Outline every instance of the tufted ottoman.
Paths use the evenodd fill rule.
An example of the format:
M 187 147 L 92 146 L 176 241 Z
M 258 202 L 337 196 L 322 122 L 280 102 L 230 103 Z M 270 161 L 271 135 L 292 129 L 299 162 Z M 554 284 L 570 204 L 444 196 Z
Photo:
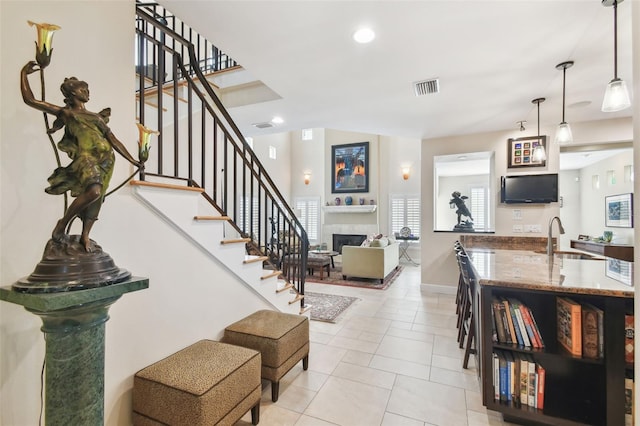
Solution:
M 225 329 L 222 341 L 236 345 L 242 346 L 260 351 L 262 358 L 262 378 L 271 381 L 272 389 L 272 401 L 277 402 L 279 394 L 279 381 L 287 372 L 301 360 L 303 361 L 303 369 L 307 370 L 308 366 L 309 344 L 309 322 L 306 316 L 283 313 L 269 310 L 261 310 L 229 326 Z
M 133 424 L 137 426 L 166 425 L 234 425 L 247 411 L 251 410 L 252 424 L 258 424 L 261 392 L 261 380 L 260 375 L 261 357 L 259 352 L 249 349 L 209 340 L 202 340 L 137 372 L 134 377 L 133 396 Z
M 324 280 L 324 273 L 326 268 L 327 278 L 330 274 L 331 257 L 310 253 L 309 252 L 307 259 L 307 268 L 309 273 L 312 274 L 315 270 L 319 270 L 320 280 Z M 296 255 L 288 255 L 284 256 L 284 269 L 287 270 L 292 269 L 294 275 L 296 274 L 299 261 L 299 255 L 295 254 Z

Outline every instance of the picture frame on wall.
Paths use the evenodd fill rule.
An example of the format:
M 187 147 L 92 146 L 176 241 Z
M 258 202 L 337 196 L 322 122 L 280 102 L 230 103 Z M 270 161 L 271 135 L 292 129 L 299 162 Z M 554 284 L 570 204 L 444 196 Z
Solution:
M 541 136 L 536 136 L 517 138 L 512 138 L 508 139 L 508 168 L 535 167 L 542 167 L 546 166 L 546 159 L 539 160 L 535 160 L 533 154 L 535 149 L 541 146 L 546 151 L 546 142 L 547 138 L 546 134 Z
M 633 193 L 627 193 L 625 194 L 613 195 L 605 197 L 605 227 L 612 227 L 633 228 Z
M 369 141 L 339 145 L 333 145 L 331 159 L 332 193 L 354 193 L 369 192 Z

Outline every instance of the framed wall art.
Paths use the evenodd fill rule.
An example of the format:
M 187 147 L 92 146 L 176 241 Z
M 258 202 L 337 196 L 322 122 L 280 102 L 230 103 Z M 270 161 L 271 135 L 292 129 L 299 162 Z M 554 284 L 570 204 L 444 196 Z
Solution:
M 332 167 L 331 171 L 332 181 L 332 193 L 348 193 L 369 192 L 369 141 L 349 144 L 332 146 Z
M 633 228 L 633 193 L 628 193 L 626 194 L 614 195 L 605 197 L 605 227 L 616 227 Z
M 540 147 L 546 149 L 546 142 L 547 136 L 543 135 L 541 136 L 536 136 L 517 138 L 512 138 L 508 139 L 508 168 L 531 167 L 542 167 L 546 165 L 546 159 L 536 159 L 534 156 L 534 150 Z

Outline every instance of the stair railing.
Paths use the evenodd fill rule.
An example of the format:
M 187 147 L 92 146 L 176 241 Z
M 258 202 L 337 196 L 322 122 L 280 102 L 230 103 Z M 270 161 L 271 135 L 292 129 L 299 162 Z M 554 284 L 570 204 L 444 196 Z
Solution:
M 145 4 L 137 4 L 137 69 L 146 71 L 137 73 L 137 110 L 139 121 L 147 127 L 160 130 L 156 149 L 152 149 L 141 179 L 148 177 L 183 182 L 187 185 L 204 189 L 204 196 L 219 213 L 231 217 L 231 225 L 244 237 L 252 238 L 250 246 L 269 258 L 274 268 L 280 268 L 299 294 L 303 296 L 309 243 L 305 230 L 228 113 L 202 69 L 194 65 L 203 63 L 194 44 L 167 25 L 167 15 L 148 10 Z

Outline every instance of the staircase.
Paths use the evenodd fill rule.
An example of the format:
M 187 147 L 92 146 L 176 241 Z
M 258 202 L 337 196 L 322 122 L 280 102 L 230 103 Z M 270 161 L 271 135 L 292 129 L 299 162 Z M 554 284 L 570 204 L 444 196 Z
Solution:
M 217 73 L 240 69 L 236 63 L 157 4 L 138 2 L 136 10 L 137 94 L 137 114 L 141 124 L 161 132 L 140 175 L 140 180 L 132 182 L 136 196 L 197 246 L 216 259 L 237 276 L 239 280 L 281 311 L 303 313 L 310 308 L 304 304 L 304 286 L 309 242 L 305 230 L 259 160 L 248 145 L 219 98 L 216 88 L 210 82 Z M 284 262 L 289 254 L 298 263 Z

